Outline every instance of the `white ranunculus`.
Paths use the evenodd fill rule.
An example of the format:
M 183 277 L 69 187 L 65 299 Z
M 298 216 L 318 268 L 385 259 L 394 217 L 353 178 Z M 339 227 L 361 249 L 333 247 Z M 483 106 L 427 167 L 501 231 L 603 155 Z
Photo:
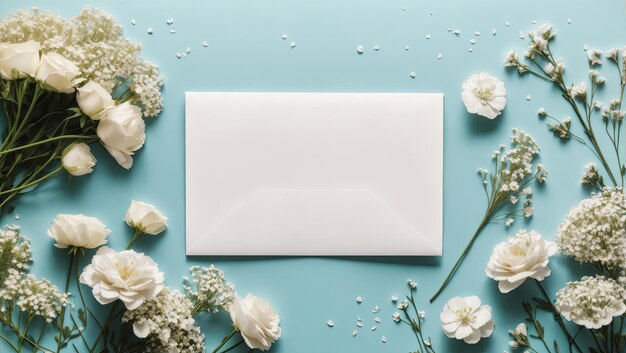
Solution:
M 91 152 L 89 146 L 84 143 L 77 143 L 79 144 L 74 144 L 63 153 L 61 160 L 62 165 L 66 170 L 67 172 L 74 176 L 80 176 L 92 173 L 96 163 L 96 159 Z
M 246 343 L 250 348 L 265 351 L 269 350 L 274 342 L 281 337 L 281 329 L 279 325 L 280 321 L 279 317 L 275 310 L 264 300 L 249 293 L 245 298 L 236 297 L 229 311 L 233 324 L 240 332 Z
M 145 124 L 142 118 L 141 110 L 136 106 L 126 102 L 107 111 L 106 116 L 102 118 L 97 128 L 97 134 L 105 146 L 108 151 L 123 168 L 131 169 L 133 162 L 132 154 L 143 146 L 146 137 L 145 132 Z
M 461 340 L 469 344 L 474 344 L 479 342 L 481 338 L 487 338 L 493 333 L 494 327 L 494 323 L 492 319 L 492 310 L 490 306 L 486 305 L 481 305 L 481 300 L 476 296 L 469 296 L 467 297 L 455 297 L 449 300 L 444 307 L 440 315 L 441 323 L 443 332 L 450 338 L 454 338 Z
M 505 107 L 506 103 L 506 90 L 503 82 L 487 73 L 483 73 L 471 75 L 469 79 L 462 85 L 462 99 L 468 112 L 482 116 L 491 119 L 495 119 Z
M 114 100 L 109 92 L 99 84 L 93 81 L 89 81 L 81 87 L 77 87 L 77 97 L 76 95 L 77 102 L 81 110 L 88 116 L 94 120 L 98 120 L 102 117 L 102 113 L 106 110 L 114 107 Z
M 40 43 L 33 41 L 28 41 L 21 43 L 0 43 L 0 76 L 4 79 L 9 80 L 13 80 L 12 71 L 17 70 L 19 79 L 27 75 L 34 76 L 39 65 L 40 61 Z
M 79 68 L 71 61 L 56 53 L 50 52 L 41 56 L 41 63 L 35 75 L 36 78 L 50 86 L 59 92 L 64 93 L 72 93 L 74 90 L 76 85 L 82 81 L 78 77 L 80 73 Z
M 104 305 L 120 299 L 128 310 L 134 310 L 146 301 L 154 299 L 164 288 L 164 274 L 160 272 L 158 266 L 150 257 L 132 250 L 117 252 L 105 246 L 100 248 L 92 259 L 91 264 L 85 267 L 80 277 L 80 282 L 91 287 L 94 296 L 98 302 Z
M 540 281 L 549 276 L 551 272 L 548 266 L 550 256 L 554 255 L 557 251 L 557 247 L 555 243 L 543 239 L 542 235 L 534 231 L 527 232 L 522 229 L 506 241 L 497 245 L 494 249 L 490 259 L 485 270 L 487 277 L 491 278 L 497 281 L 500 292 L 507 293 L 518 287 L 528 278 L 532 278 Z
M 107 243 L 107 237 L 111 232 L 98 218 L 87 216 L 80 214 L 58 214 L 47 233 L 57 243 L 53 244 L 58 248 L 64 248 L 73 247 L 91 249 L 101 246 Z
M 124 219 L 129 226 L 143 233 L 153 235 L 157 235 L 166 229 L 168 218 L 153 205 L 138 201 L 132 200 L 130 206 L 125 215 Z

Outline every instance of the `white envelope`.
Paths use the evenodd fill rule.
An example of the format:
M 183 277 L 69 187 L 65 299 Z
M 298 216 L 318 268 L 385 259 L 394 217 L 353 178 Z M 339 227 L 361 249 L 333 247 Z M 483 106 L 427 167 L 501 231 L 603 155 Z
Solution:
M 383 93 L 205 93 L 187 92 L 186 97 L 186 250 L 188 255 L 442 255 L 443 113 L 443 94 Z

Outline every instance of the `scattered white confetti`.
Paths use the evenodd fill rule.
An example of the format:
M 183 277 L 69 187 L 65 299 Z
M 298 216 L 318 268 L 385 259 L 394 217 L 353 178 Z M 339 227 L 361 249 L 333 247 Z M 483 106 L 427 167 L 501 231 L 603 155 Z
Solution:
M 182 58 L 186 58 L 187 57 L 187 53 L 182 53 Z
M 284 33 L 283 35 L 282 33 L 282 39 L 285 40 L 288 38 L 288 35 Z
M 508 21 L 506 22 L 505 23 L 505 24 L 507 27 L 510 26 L 510 22 Z
M 361 317 L 357 317 L 357 321 L 362 321 Z
M 572 23 L 572 19 L 570 18 L 568 18 L 567 21 L 568 24 L 571 24 Z
M 386 343 L 387 342 L 387 338 L 384 336 L 382 336 L 381 339 L 382 343 Z
M 525 33 L 522 31 L 520 31 L 519 34 L 519 38 L 521 39 L 525 39 Z
M 411 48 L 407 45 L 405 48 L 406 51 L 407 49 L 407 51 Z
M 433 15 L 434 11 L 435 10 L 431 10 L 430 13 L 431 17 Z
M 328 327 L 334 327 L 334 322 L 332 320 L 328 320 L 326 323 Z
M 148 28 L 147 31 L 148 34 L 151 35 L 155 32 L 154 31 L 153 28 Z
M 361 327 L 363 327 L 363 323 L 361 321 L 357 321 L 356 326 Z
M 352 332 L 352 336 L 355 337 L 357 335 L 358 331 L 357 330 L 353 330 Z
M 471 38 L 469 42 L 471 42 L 469 43 L 473 45 L 476 44 L 476 40 L 472 38 L 472 40 Z
M 458 37 L 460 37 L 461 33 L 461 31 L 457 29 L 456 29 L 452 31 L 452 34 Z
M 535 19 L 533 19 L 532 24 L 536 24 L 537 22 L 537 20 Z
M 203 41 L 202 44 L 203 47 L 208 47 L 208 42 L 207 41 Z
M 409 76 L 412 78 L 415 78 L 416 76 L 416 72 L 410 72 Z
M 374 320 L 374 322 L 379 323 L 381 323 L 381 319 L 379 317 L 375 317 Z
M 526 95 L 525 99 L 528 101 L 532 100 L 531 99 L 531 95 L 529 94 L 527 95 Z
M 14 214 L 16 215 L 14 216 L 16 220 L 19 220 L 21 217 L 19 213 L 16 213 L 18 214 Z
M 473 48 L 469 48 L 468 51 L 468 52 L 472 53 L 470 52 L 473 52 Z
M 296 47 L 296 42 L 294 41 L 293 40 L 290 44 L 290 48 L 292 48 L 292 49 Z
M 358 47 L 357 45 L 356 52 L 359 54 L 363 54 L 364 50 L 364 47 L 361 45 L 359 45 Z
M 181 57 L 182 59 L 182 53 L 178 52 L 176 53 L 176 57 L 180 59 Z
M 494 35 L 495 36 L 497 32 L 495 28 L 492 28 L 492 35 Z
M 376 51 L 379 51 L 380 49 L 380 45 L 375 45 L 373 49 Z
M 189 54 L 191 51 L 191 47 L 187 47 L 186 50 L 187 53 Z
M 176 33 L 176 29 L 174 28 L 173 27 L 170 31 L 171 34 L 175 34 Z
M 584 44 L 583 49 L 584 51 L 588 51 L 588 45 L 586 44 Z
M 356 298 L 356 302 L 358 303 L 362 303 L 363 301 L 363 300 L 362 296 L 357 296 Z
M 377 305 L 372 309 L 372 313 L 378 313 L 380 310 L 379 306 Z
M 377 326 L 372 326 L 371 329 L 371 331 L 375 331 L 377 328 Z
M 406 11 L 407 8 L 404 6 L 403 6 L 400 8 L 404 11 Z
M 481 33 L 477 31 L 475 32 L 474 33 L 475 36 L 480 36 Z
M 430 39 L 431 38 L 431 34 L 427 34 L 425 37 L 426 39 Z
M 442 59 L 443 55 L 444 54 L 440 53 L 437 55 L 437 59 Z
M 130 23 L 133 25 L 136 25 L 136 20 L 135 19 L 131 19 Z
M 398 301 L 398 297 L 396 296 L 392 296 L 391 299 L 392 302 L 395 303 Z
M 166 20 L 166 22 L 169 26 L 170 25 L 174 23 L 174 19 L 172 18 L 170 18 Z

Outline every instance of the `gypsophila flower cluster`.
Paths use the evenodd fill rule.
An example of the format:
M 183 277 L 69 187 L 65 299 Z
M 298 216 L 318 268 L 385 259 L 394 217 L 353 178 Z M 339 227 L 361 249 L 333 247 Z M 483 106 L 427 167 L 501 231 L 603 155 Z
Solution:
M 0 292 L 7 287 L 6 281 L 10 278 L 21 278 L 29 269 L 32 258 L 30 242 L 21 236 L 19 227 L 15 226 L 7 226 L 4 230 L 0 230 Z
M 194 305 L 193 314 L 204 311 L 215 313 L 221 310 L 227 311 L 234 300 L 234 286 L 226 281 L 223 271 L 212 265 L 208 267 L 193 266 L 190 268 L 191 278 L 184 277 L 183 289 L 186 295 Z
M 626 200 L 622 188 L 606 188 L 601 192 L 592 194 L 590 198 L 584 200 L 571 210 L 557 231 L 556 240 L 560 253 L 573 258 L 582 263 L 597 263 L 610 268 L 615 268 L 624 266 L 626 258 Z
M 585 185 L 590 185 L 594 186 L 598 184 L 597 183 L 601 181 L 601 177 L 598 170 L 597 165 L 594 163 L 587 163 L 584 168 L 584 172 L 582 177 L 581 179 L 581 183 Z
M 67 305 L 69 294 L 61 292 L 56 286 L 46 279 L 39 280 L 34 275 L 30 274 L 21 278 L 11 276 L 7 282 L 7 287 L 3 289 L 0 295 L 2 299 L 7 300 L 14 301 L 18 308 L 29 315 L 42 317 L 46 322 L 50 323 L 60 314 L 62 309 Z
M 607 325 L 612 322 L 613 317 L 623 315 L 626 311 L 626 304 L 623 303 L 626 298 L 626 290 L 618 283 L 615 280 L 601 276 L 592 277 L 586 276 L 579 281 L 570 282 L 563 288 L 557 292 L 556 308 L 566 319 L 590 329 L 597 329 Z
M 187 297 L 178 291 L 165 289 L 154 299 L 144 303 L 136 309 L 124 312 L 122 323 L 132 323 L 135 335 L 140 338 L 147 338 L 145 352 L 169 352 L 192 353 L 204 352 L 205 348 L 204 341 L 204 336 L 198 327 L 194 326 L 195 322 L 192 316 L 192 303 Z
M 150 117 L 157 116 L 164 105 L 161 95 L 162 79 L 156 66 L 140 58 L 141 45 L 130 41 L 123 36 L 121 27 L 110 14 L 100 10 L 86 7 L 79 15 L 71 19 L 65 19 L 58 15 L 37 9 L 21 10 L 9 15 L 0 22 L 0 42 L 17 43 L 33 40 L 41 43 L 43 52 L 55 52 L 75 63 L 80 70 L 82 78 L 96 82 L 111 92 L 119 86 L 129 85 L 136 98 L 133 102 L 143 108 L 144 115 Z

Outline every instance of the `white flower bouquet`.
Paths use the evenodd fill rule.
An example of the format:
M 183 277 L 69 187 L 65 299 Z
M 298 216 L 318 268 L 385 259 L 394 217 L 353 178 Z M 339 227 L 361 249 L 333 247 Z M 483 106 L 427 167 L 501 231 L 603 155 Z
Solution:
M 156 66 L 140 58 L 140 45 L 131 42 L 123 36 L 121 27 L 112 17 L 103 11 L 87 8 L 70 20 L 37 9 L 17 12 L 0 20 L 0 102 L 2 106 L 2 115 L 6 120 L 0 151 L 0 211 L 19 194 L 32 189 L 45 180 L 63 171 L 74 177 L 91 173 L 96 161 L 88 145 L 100 142 L 122 167 L 129 169 L 133 163 L 133 154 L 143 146 L 146 137 L 143 117 L 157 117 L 163 106 L 161 92 L 162 80 Z

